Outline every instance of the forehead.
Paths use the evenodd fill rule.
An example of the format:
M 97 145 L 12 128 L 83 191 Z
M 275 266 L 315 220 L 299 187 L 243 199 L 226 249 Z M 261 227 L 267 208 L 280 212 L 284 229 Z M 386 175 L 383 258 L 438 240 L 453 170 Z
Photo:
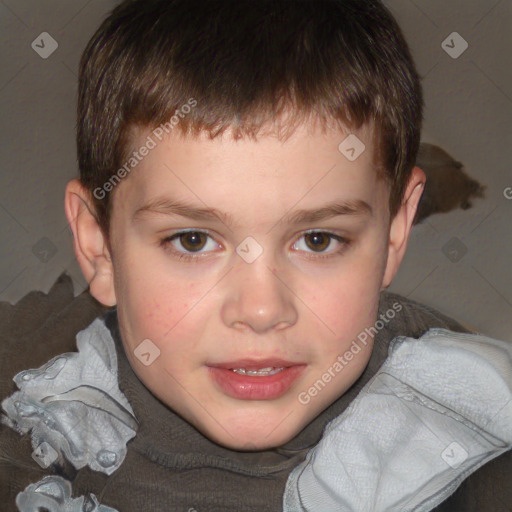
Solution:
M 229 213 L 232 208 L 240 216 L 240 211 L 257 208 L 260 215 L 294 205 L 304 207 L 310 204 L 318 204 L 340 199 L 355 202 L 375 203 L 376 186 L 378 179 L 374 158 L 373 130 L 366 126 L 356 132 L 343 131 L 338 128 L 322 129 L 315 125 L 304 125 L 298 127 L 287 139 L 281 140 L 274 134 L 260 136 L 256 139 L 244 138 L 235 139 L 229 131 L 211 140 L 204 131 L 197 136 L 185 135 L 176 130 L 164 135 L 154 130 L 139 128 L 133 131 L 127 157 L 138 153 L 139 160 L 116 192 L 132 213 L 151 202 L 155 203 L 165 198 L 191 201 L 198 206 L 215 207 Z

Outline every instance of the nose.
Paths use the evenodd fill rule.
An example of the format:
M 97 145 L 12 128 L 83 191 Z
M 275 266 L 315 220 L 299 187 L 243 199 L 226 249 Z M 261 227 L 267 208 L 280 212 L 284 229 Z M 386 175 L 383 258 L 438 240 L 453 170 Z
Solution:
M 263 333 L 275 329 L 282 329 L 292 326 L 297 322 L 298 314 L 295 305 L 295 298 L 290 283 L 286 282 L 285 276 L 273 271 L 272 261 L 262 255 L 255 261 L 250 263 L 240 260 L 229 274 L 225 284 L 225 297 L 221 312 L 223 322 L 229 327 L 241 330 L 249 329 L 257 333 Z

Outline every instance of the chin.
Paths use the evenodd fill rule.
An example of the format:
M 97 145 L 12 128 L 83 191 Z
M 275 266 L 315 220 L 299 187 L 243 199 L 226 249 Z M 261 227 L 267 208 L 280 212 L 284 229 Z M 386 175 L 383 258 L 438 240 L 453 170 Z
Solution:
M 282 437 L 269 439 L 265 434 L 257 436 L 240 437 L 236 439 L 231 438 L 228 436 L 223 436 L 220 438 L 214 438 L 214 436 L 208 436 L 211 440 L 224 447 L 232 450 L 245 452 L 269 450 L 286 444 L 293 436 Z
M 231 424 L 228 432 L 217 424 L 212 429 L 203 427 L 199 429 L 203 435 L 218 444 L 232 450 L 241 451 L 255 451 L 272 449 L 281 446 L 285 444 L 298 434 L 300 430 L 295 424 L 293 429 L 290 429 L 291 421 L 287 429 L 285 425 L 287 422 L 286 417 L 284 422 L 282 417 L 280 421 L 276 421 L 276 426 L 272 427 L 271 424 L 260 425 L 250 424 Z M 291 415 L 290 420 L 294 417 Z

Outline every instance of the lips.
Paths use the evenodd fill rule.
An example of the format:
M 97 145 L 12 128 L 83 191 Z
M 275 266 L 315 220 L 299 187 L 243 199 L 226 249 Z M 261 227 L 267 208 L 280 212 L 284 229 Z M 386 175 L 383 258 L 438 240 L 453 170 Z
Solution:
M 246 359 L 234 361 L 207 365 L 211 377 L 225 394 L 233 398 L 244 400 L 269 400 L 278 398 L 287 392 L 305 369 L 306 365 L 302 363 L 296 363 L 279 359 L 265 359 L 263 360 Z

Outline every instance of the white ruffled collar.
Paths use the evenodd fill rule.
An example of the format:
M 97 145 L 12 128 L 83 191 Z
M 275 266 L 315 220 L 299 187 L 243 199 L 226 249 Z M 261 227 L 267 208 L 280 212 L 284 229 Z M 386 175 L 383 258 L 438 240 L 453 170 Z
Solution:
M 99 318 L 77 335 L 78 352 L 66 353 L 55 357 L 39 368 L 20 372 L 14 378 L 19 390 L 2 402 L 2 406 L 8 415 L 1 420 L 22 434 L 31 432 L 34 459 L 44 468 L 66 457 L 77 470 L 87 465 L 92 469 L 110 475 L 121 465 L 126 455 L 126 443 L 136 435 L 137 421 L 128 400 L 119 389 L 117 359 L 114 341 L 103 320 Z

